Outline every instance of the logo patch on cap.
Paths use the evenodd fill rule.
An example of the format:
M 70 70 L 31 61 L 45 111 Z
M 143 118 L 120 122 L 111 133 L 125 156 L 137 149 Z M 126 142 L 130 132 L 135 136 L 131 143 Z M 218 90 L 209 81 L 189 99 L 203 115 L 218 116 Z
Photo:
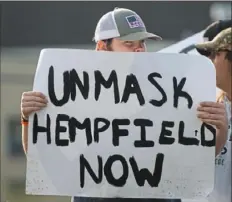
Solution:
M 128 23 L 130 28 L 132 28 L 145 27 L 143 22 L 139 16 L 135 15 L 130 15 L 132 16 L 127 16 L 126 19 Z

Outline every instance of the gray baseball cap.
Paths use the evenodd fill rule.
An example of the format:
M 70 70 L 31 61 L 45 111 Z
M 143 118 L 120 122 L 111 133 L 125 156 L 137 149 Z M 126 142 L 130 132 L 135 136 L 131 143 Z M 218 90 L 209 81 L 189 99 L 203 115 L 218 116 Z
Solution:
M 163 39 L 159 36 L 155 34 L 147 32 L 145 25 L 140 16 L 135 12 L 131 10 L 123 8 L 115 8 L 114 10 L 109 12 L 102 16 L 97 25 L 95 32 L 94 40 L 96 41 L 105 40 L 113 38 L 118 38 L 124 41 L 129 41 L 144 40 L 148 39 L 157 40 L 161 40 Z

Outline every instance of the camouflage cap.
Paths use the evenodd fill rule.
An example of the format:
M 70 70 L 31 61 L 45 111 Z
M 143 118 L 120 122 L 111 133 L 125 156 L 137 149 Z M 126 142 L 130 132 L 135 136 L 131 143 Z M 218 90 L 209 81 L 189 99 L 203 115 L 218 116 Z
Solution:
M 224 50 L 228 50 L 232 51 L 232 29 L 231 27 L 222 31 L 211 41 L 206 42 L 202 43 L 196 45 L 196 48 L 199 49 L 207 51 L 215 51 Z

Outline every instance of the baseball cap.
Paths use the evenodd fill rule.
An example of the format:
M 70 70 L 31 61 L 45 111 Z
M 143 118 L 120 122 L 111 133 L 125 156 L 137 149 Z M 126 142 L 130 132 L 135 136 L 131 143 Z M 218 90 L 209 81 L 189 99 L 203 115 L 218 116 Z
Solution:
M 217 35 L 223 30 L 227 28 L 232 27 L 232 20 L 230 19 L 226 20 L 220 20 L 215 22 L 211 24 L 205 29 L 205 33 L 204 33 L 203 37 L 205 41 L 212 41 L 216 36 Z M 210 54 L 210 52 L 208 51 L 203 50 L 205 49 L 201 49 L 196 47 L 196 50 L 202 55 L 209 56 Z
M 195 46 L 199 49 L 207 51 L 218 51 L 223 50 L 232 51 L 232 28 L 228 28 L 222 31 L 211 41 L 206 42 L 198 44 Z
M 159 36 L 155 34 L 147 32 L 145 25 L 140 16 L 135 12 L 131 10 L 124 8 L 115 8 L 114 10 L 107 13 L 101 17 L 96 27 L 94 39 L 96 42 L 101 40 L 105 40 L 113 38 L 118 38 L 124 41 L 128 41 L 143 40 L 148 39 L 157 40 L 161 40 L 163 39 Z

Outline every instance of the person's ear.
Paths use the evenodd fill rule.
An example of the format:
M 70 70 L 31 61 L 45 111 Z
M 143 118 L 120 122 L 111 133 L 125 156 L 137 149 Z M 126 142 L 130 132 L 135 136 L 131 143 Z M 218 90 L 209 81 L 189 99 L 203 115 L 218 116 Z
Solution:
M 103 41 L 98 41 L 96 45 L 96 50 L 99 51 L 107 51 L 106 43 Z

